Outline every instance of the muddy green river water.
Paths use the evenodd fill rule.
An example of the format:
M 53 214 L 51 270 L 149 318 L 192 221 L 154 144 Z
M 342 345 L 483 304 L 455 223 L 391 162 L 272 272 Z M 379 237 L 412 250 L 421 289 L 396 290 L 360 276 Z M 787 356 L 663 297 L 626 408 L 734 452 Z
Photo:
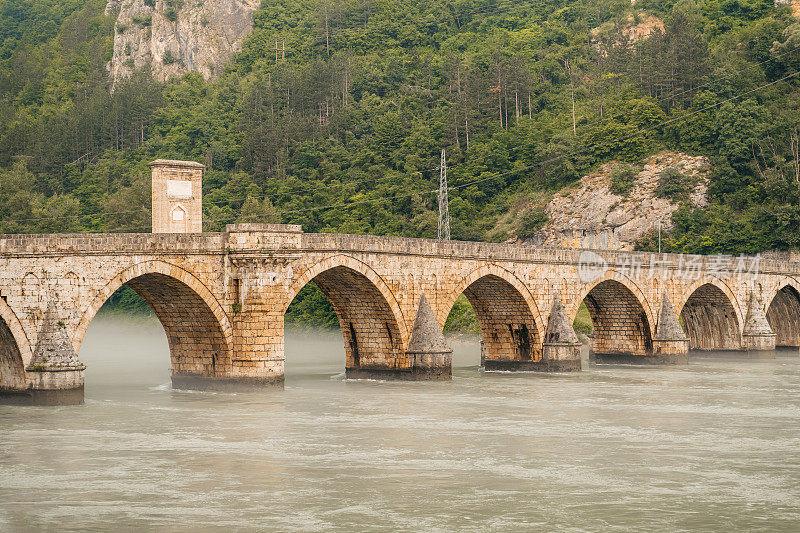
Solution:
M 147 530 L 168 531 L 280 530 L 401 531 L 800 531 L 800 358 L 796 352 L 782 352 L 772 361 L 719 354 L 694 354 L 686 367 L 595 366 L 584 361 L 584 372 L 571 374 L 485 373 L 480 370 L 477 339 L 452 339 L 455 351 L 452 383 L 351 381 L 343 380 L 344 352 L 339 333 L 290 333 L 287 338 L 286 389 L 240 394 L 180 391 L 170 388 L 167 341 L 158 322 L 128 322 L 98 318 L 91 327 L 79 357 L 87 365 L 85 405 L 64 407 L 0 406 L 0 531 L 50 530 L 67 531 Z

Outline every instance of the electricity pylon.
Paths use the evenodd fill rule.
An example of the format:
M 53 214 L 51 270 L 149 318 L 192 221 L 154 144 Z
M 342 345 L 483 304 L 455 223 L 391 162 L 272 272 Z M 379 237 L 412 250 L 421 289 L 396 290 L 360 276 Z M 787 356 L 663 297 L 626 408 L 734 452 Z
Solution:
M 439 204 L 438 235 L 438 240 L 450 241 L 450 222 L 448 202 L 447 169 L 446 164 L 445 149 L 442 149 L 441 155 L 440 178 L 440 186 L 438 198 Z

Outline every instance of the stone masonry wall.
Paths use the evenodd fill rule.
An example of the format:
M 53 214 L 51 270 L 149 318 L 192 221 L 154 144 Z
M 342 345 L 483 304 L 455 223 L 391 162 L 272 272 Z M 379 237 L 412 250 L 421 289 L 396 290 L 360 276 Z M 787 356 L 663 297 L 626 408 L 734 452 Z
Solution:
M 489 360 L 537 361 L 541 360 L 542 352 L 537 326 L 526 301 L 512 285 L 495 275 L 487 275 L 472 283 L 464 292 L 479 319 L 483 333 L 485 358 Z
M 757 278 L 738 275 L 753 266 L 749 260 L 690 256 L 534 248 L 523 246 L 329 234 L 305 234 L 296 226 L 250 224 L 229 227 L 227 233 L 163 234 L 23 235 L 0 236 L 0 313 L 6 345 L 13 336 L 23 366 L 28 366 L 46 310 L 52 304 L 78 352 L 87 329 L 98 309 L 116 289 L 126 283 L 152 303 L 168 334 L 175 374 L 268 381 L 282 379 L 284 358 L 283 316 L 293 298 L 312 279 L 320 285 L 333 302 L 342 323 L 348 365 L 378 366 L 393 369 L 409 368 L 405 353 L 420 297 L 425 295 L 441 328 L 456 298 L 465 292 L 479 313 L 490 356 L 508 360 L 540 357 L 547 319 L 555 295 L 559 295 L 567 318 L 572 321 L 585 298 L 596 322 L 596 350 L 624 350 L 636 354 L 647 352 L 664 293 L 677 313 L 702 305 L 722 308 L 737 321 L 705 320 L 704 326 L 713 336 L 740 334 L 753 292 L 768 306 L 784 286 L 800 287 L 800 265 L 790 260 L 762 260 Z M 800 303 L 782 299 L 776 309 L 800 313 Z M 686 276 L 682 268 L 690 261 L 698 275 Z M 712 286 L 720 293 L 709 300 Z
M 159 273 L 144 274 L 127 282 L 128 286 L 139 294 L 150 306 L 164 327 L 170 349 L 172 371 L 177 374 L 212 377 L 220 373 L 226 375 L 230 372 L 231 358 L 231 348 L 219 322 L 209 307 L 196 292 L 186 284 L 167 275 Z
M 342 329 L 346 355 L 346 367 L 384 368 L 407 367 L 408 363 L 404 358 L 405 353 L 398 325 L 385 299 L 364 275 L 341 265 L 326 271 L 312 279 L 326 295 L 334 307 Z

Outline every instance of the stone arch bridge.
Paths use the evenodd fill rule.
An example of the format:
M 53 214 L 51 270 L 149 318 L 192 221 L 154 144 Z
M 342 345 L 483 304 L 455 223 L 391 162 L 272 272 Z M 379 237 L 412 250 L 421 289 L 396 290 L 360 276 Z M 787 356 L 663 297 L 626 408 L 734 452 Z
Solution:
M 458 295 L 465 294 L 478 315 L 483 334 L 482 357 L 486 369 L 580 370 L 579 342 L 571 326 L 581 302 L 585 302 L 593 321 L 592 354 L 599 360 L 676 364 L 686 361 L 688 349 L 721 350 L 772 350 L 777 345 L 800 347 L 800 266 L 787 258 L 764 259 L 535 248 L 527 246 L 333 234 L 306 234 L 299 226 L 246 224 L 229 226 L 225 233 L 12 235 L 0 236 L 0 391 L 27 394 L 71 391 L 82 398 L 83 370 L 78 354 L 89 324 L 104 302 L 123 284 L 133 289 L 148 302 L 167 331 L 174 383 L 186 386 L 257 385 L 284 380 L 284 312 L 301 289 L 313 280 L 328 297 L 337 313 L 345 345 L 347 375 L 431 379 L 451 376 L 449 352 L 440 331 Z

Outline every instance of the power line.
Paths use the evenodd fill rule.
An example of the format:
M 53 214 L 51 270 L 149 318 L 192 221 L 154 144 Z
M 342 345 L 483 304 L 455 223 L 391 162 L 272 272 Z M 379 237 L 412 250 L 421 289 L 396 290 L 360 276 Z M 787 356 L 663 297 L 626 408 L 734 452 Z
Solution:
M 786 50 L 759 62 L 754 63 L 747 68 L 741 69 L 733 73 L 724 75 L 723 78 L 729 78 L 734 75 L 738 75 L 743 73 L 755 66 L 760 66 L 770 61 L 773 61 L 785 54 L 800 50 L 800 43 L 796 46 Z M 686 89 L 678 93 L 669 93 L 661 97 L 656 97 L 660 100 L 663 101 L 668 98 L 675 98 L 689 92 L 693 92 L 711 85 L 717 80 L 714 80 L 698 86 L 694 88 Z
M 685 120 L 694 115 L 719 106 L 731 101 L 748 95 L 759 90 L 776 84 L 787 79 L 797 76 L 800 72 L 800 70 L 772 82 L 762 85 L 756 88 L 739 94 L 685 115 L 673 118 L 640 130 L 632 134 L 611 140 L 612 143 L 621 142 L 632 138 L 657 128 L 673 122 Z M 450 187 L 451 190 L 462 188 L 528 170 L 569 157 L 581 154 L 589 150 L 589 147 L 585 147 L 577 151 L 548 159 L 534 164 L 497 175 L 472 181 L 468 183 Z
M 643 128 L 632 134 L 610 140 L 613 143 L 627 140 L 672 122 L 685 120 L 694 115 L 708 110 L 734 100 L 748 95 L 758 90 L 771 86 L 800 74 L 800 70 L 772 82 L 768 83 L 705 107 L 682 116 L 673 118 L 651 126 L 647 128 Z M 526 171 L 554 162 L 586 152 L 590 148 L 586 147 L 573 152 L 553 157 L 535 164 L 461 184 L 448 187 L 448 190 L 456 190 Z M 322 206 L 281 212 L 285 213 L 294 213 L 338 207 L 345 207 L 349 205 L 358 205 L 366 203 L 375 203 L 387 200 L 383 198 L 347 203 L 341 203 L 330 206 Z M 439 189 L 431 189 L 433 190 L 394 196 L 390 199 L 398 199 L 418 195 L 438 193 Z
M 771 86 L 800 74 L 800 70 L 782 78 L 723 100 L 690 113 L 638 130 L 636 133 L 610 140 L 613 143 L 627 140 L 669 123 L 685 120 L 694 115 L 708 110 L 739 98 L 749 95 L 758 90 Z M 457 185 L 448 187 L 448 191 L 460 189 L 526 171 L 554 162 L 583 153 L 590 148 L 583 148 L 576 151 L 558 156 L 524 167 Z M 291 214 L 303 212 L 322 210 L 338 207 L 346 207 L 373 203 L 377 203 L 414 196 L 438 193 L 440 189 L 431 189 L 433 190 L 412 193 L 390 197 L 366 200 L 355 202 L 345 202 L 327 206 L 322 206 L 286 211 L 282 211 L 282 214 Z
M 682 121 L 692 116 L 720 106 L 731 101 L 735 100 L 799 75 L 800 71 L 796 71 L 772 82 L 767 83 L 692 112 L 638 130 L 634 133 L 625 136 L 610 140 L 611 143 L 621 142 L 632 138 L 670 123 Z M 585 147 L 575 151 L 550 158 L 527 166 L 460 184 L 447 187 L 448 191 L 460 189 L 533 169 L 547 164 L 578 155 L 588 151 L 591 147 Z M 424 191 L 420 191 L 388 197 L 369 199 L 352 202 L 342 202 L 325 206 L 319 206 L 281 211 L 281 214 L 293 214 L 305 212 L 325 210 L 335 208 L 385 202 L 385 201 L 425 195 L 440 192 L 440 188 Z M 43 217 L 24 219 L 5 219 L 0 222 L 12 222 L 42 220 L 56 220 L 73 217 L 93 216 L 76 214 L 55 218 Z M 110 214 L 141 213 L 142 210 L 100 213 L 103 216 Z M 238 218 L 254 218 L 262 215 L 252 215 Z
M 351 186 L 370 181 L 377 183 L 390 179 L 396 179 L 395 176 L 384 176 L 380 178 L 367 177 L 356 180 L 346 181 L 330 184 L 322 184 L 311 187 L 296 187 L 289 189 L 277 190 L 271 194 L 264 194 L 254 197 L 260 200 L 291 196 L 297 193 L 309 193 L 321 190 L 330 190 L 337 187 Z M 740 74 L 755 66 L 760 66 L 767 62 L 772 61 L 788 53 L 800 49 L 800 45 L 781 52 L 748 67 L 735 72 L 723 75 L 724 79 Z M 685 89 L 679 92 L 674 92 L 654 97 L 662 102 L 685 94 L 698 91 L 713 84 L 717 80 L 714 80 L 690 89 Z M 204 200 L 204 205 L 224 206 L 230 204 L 243 203 L 247 198 L 236 197 L 238 198 L 222 198 L 214 200 Z M 618 118 L 623 115 L 619 114 L 583 123 L 578 125 L 582 132 L 593 126 L 601 123 L 610 118 Z M 432 172 L 439 170 L 439 166 L 434 168 L 419 170 L 418 173 Z M 466 14 L 494 12 L 499 12 L 497 9 L 487 11 L 477 11 L 465 13 Z M 505 5 L 499 4 L 498 8 L 509 8 L 517 7 L 512 3 Z M 131 214 L 139 211 L 121 211 L 114 214 Z M 16 219 L 19 220 L 51 220 L 48 218 Z
M 324 189 L 328 190 L 333 188 L 342 186 L 362 183 L 367 181 L 380 182 L 389 179 L 396 179 L 396 176 L 385 176 L 380 178 L 373 178 L 369 177 L 351 181 L 341 182 L 326 185 L 324 184 L 308 188 L 304 188 L 300 187 L 286 191 L 279 191 L 274 194 L 267 194 L 253 197 L 260 201 L 278 196 L 289 195 L 296 192 L 305 193 Z M 108 214 L 118 215 L 135 214 L 148 214 L 150 213 L 145 206 L 140 209 L 120 211 L 102 212 L 91 214 L 83 214 L 79 213 L 71 214 L 67 214 L 55 219 L 51 217 L 37 217 L 6 219 L 0 219 L 0 223 L 5 222 L 22 222 L 52 220 L 98 216 L 104 216 Z M 203 207 L 210 203 L 213 206 L 222 206 L 232 203 L 244 202 L 249 197 L 243 198 L 239 197 L 235 198 L 220 199 L 216 201 L 203 198 Z M 417 171 L 418 173 L 437 171 L 441 169 L 439 167 L 428 169 L 424 169 Z
M 380 178 L 367 177 L 350 181 L 344 181 L 332 184 L 315 186 L 306 188 L 302 187 L 298 187 L 294 189 L 276 191 L 275 195 L 265 195 L 257 198 L 262 200 L 265 198 L 270 198 L 276 196 L 287 196 L 297 192 L 312 192 L 317 190 L 326 189 L 361 183 L 369 181 L 378 182 L 390 179 L 396 179 L 396 176 L 384 176 Z M 423 169 L 416 171 L 421 174 L 425 172 L 439 171 L 439 167 L 435 167 L 430 169 Z M 236 201 L 245 201 L 246 199 L 236 199 Z
M 383 176 L 385 177 L 374 179 L 369 177 L 358 180 L 342 182 L 328 185 L 320 185 L 312 187 L 298 187 L 287 190 L 279 190 L 272 194 L 265 194 L 257 198 L 262 201 L 267 198 L 274 198 L 277 196 L 289 196 L 297 192 L 312 192 L 323 189 L 327 189 L 360 183 L 372 180 L 376 182 L 394 178 L 394 176 Z M 723 74 L 722 79 L 728 79 L 733 76 L 741 74 L 753 67 L 757 67 L 774 60 L 790 52 L 800 50 L 800 45 L 786 50 L 759 62 L 753 64 L 746 68 L 731 73 Z M 658 96 L 653 97 L 662 103 L 688 93 L 693 93 L 712 85 L 720 80 L 713 80 L 693 88 Z M 609 117 L 598 118 L 597 120 L 580 124 L 578 126 L 581 130 L 585 130 L 589 128 L 605 121 L 609 118 L 619 118 L 622 114 Z M 204 202 L 219 205 L 234 202 L 244 202 L 247 198 L 238 198 L 234 199 L 222 199 L 216 202 Z M 419 173 L 438 171 L 439 167 L 434 168 L 419 170 Z
M 375 179 L 369 177 L 358 180 L 343 182 L 327 185 L 320 185 L 312 187 L 297 187 L 293 189 L 285 190 L 279 190 L 272 194 L 265 194 L 257 198 L 262 201 L 267 198 L 274 198 L 277 196 L 289 196 L 297 192 L 313 192 L 318 190 L 327 189 L 371 181 L 378 182 L 388 179 L 393 179 L 395 176 L 383 176 L 385 177 Z M 800 45 L 781 52 L 771 57 L 754 64 L 747 68 L 723 75 L 723 79 L 727 79 L 734 75 L 738 75 L 746 71 L 755 66 L 760 66 L 767 62 L 772 61 L 792 51 L 800 50 Z M 706 83 L 693 88 L 667 94 L 655 97 L 655 99 L 663 102 L 685 94 L 698 91 L 715 83 L 717 80 Z M 594 121 L 579 124 L 578 127 L 582 130 L 601 123 L 610 117 L 604 117 Z M 203 203 L 211 203 L 217 205 L 221 205 L 233 202 L 244 202 L 247 198 L 237 198 L 235 199 L 222 199 L 216 202 L 211 201 Z M 440 170 L 440 166 L 435 168 L 419 170 L 418 173 L 431 172 Z M 618 118 L 623 115 L 615 115 L 610 118 Z
M 671 100 L 688 93 L 693 93 L 710 86 L 719 81 L 718 79 L 709 81 L 701 85 L 689 89 L 685 89 L 677 92 L 679 89 L 666 94 L 655 96 L 649 96 L 663 104 Z M 746 68 L 740 69 L 731 73 L 723 74 L 720 78 L 726 80 L 734 76 L 740 75 L 754 66 L 760 66 L 770 61 L 773 61 L 788 53 L 800 50 L 800 45 L 781 52 L 759 62 L 753 64 Z M 616 119 L 624 116 L 624 113 L 619 113 L 614 115 L 599 117 L 595 120 L 577 124 L 578 129 L 583 133 L 591 127 L 602 123 L 609 119 Z M 631 83 L 629 76 L 625 75 L 626 83 Z

